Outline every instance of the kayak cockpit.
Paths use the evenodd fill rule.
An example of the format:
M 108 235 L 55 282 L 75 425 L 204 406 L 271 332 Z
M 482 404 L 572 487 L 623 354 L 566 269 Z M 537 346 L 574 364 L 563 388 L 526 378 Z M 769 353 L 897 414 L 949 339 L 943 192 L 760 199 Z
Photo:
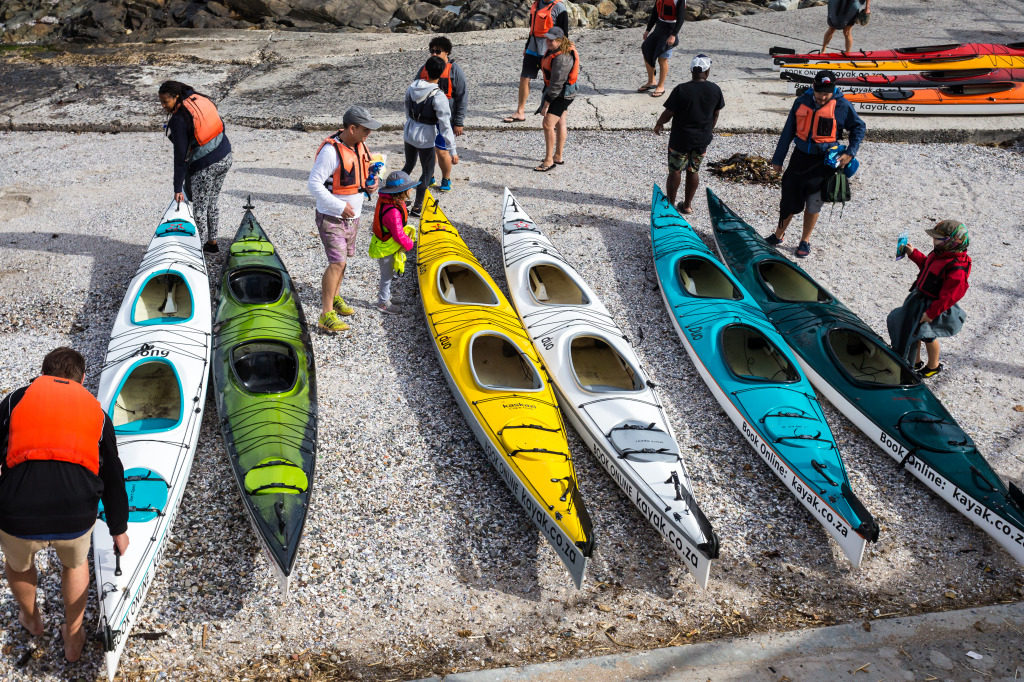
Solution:
M 228 274 L 228 285 L 233 296 L 240 303 L 248 305 L 268 304 L 273 303 L 280 299 L 284 288 L 282 275 L 280 271 L 260 268 L 240 268 Z
M 178 427 L 183 413 L 183 402 L 181 385 L 177 373 L 171 363 L 161 358 L 140 360 L 127 373 L 123 379 L 109 410 L 110 417 L 117 433 L 129 434 L 168 431 Z
M 1017 86 L 1013 82 L 999 82 L 998 83 L 982 84 L 964 84 L 950 85 L 939 89 L 941 94 L 952 97 L 975 97 L 996 94 L 1013 90 Z
M 530 292 L 537 303 L 549 305 L 587 305 L 591 302 L 574 280 L 563 269 L 551 264 L 538 264 L 530 268 L 529 273 Z
M 287 343 L 269 340 L 258 340 L 237 345 L 231 352 L 231 366 L 237 380 L 247 392 L 258 394 L 272 394 L 290 392 L 298 379 L 298 363 L 294 349 Z
M 881 344 L 865 335 L 849 328 L 838 328 L 830 331 L 825 337 L 827 345 L 840 368 L 854 381 L 863 384 L 891 386 L 911 386 L 916 385 L 921 382 L 914 372 L 904 364 L 898 361 L 894 355 Z
M 635 368 L 628 362 L 605 340 L 597 337 L 581 335 L 573 338 L 570 344 L 570 362 L 577 383 L 584 390 L 591 392 L 602 392 L 639 391 L 644 388 L 644 384 Z
M 193 315 L 193 299 L 191 291 L 184 277 L 179 273 L 171 271 L 162 271 L 150 275 L 141 288 L 132 307 L 131 322 L 137 325 L 173 324 L 189 321 Z
M 759 263 L 757 270 L 764 287 L 777 298 L 784 301 L 797 302 L 831 302 L 832 298 L 827 291 L 822 288 L 805 274 L 789 264 L 779 260 L 769 259 Z
M 725 363 L 734 375 L 742 379 L 767 382 L 785 383 L 794 382 L 799 379 L 799 375 L 790 361 L 764 334 L 750 326 L 739 324 L 733 324 L 726 327 L 721 333 L 721 345 Z
M 495 332 L 482 332 L 475 335 L 469 344 L 470 366 L 475 381 L 480 388 L 487 390 L 528 391 L 540 391 L 543 387 L 543 383 L 532 362 L 524 356 L 516 345 L 506 337 Z
M 449 303 L 487 305 L 498 305 L 498 300 L 494 291 L 474 269 L 457 263 L 448 263 L 439 269 L 438 278 L 438 288 L 443 299 Z
M 679 259 L 677 267 L 677 273 L 680 286 L 683 291 L 695 297 L 734 300 L 742 299 L 743 295 L 733 283 L 731 279 L 723 273 L 721 269 L 706 258 L 698 257 L 687 257 Z

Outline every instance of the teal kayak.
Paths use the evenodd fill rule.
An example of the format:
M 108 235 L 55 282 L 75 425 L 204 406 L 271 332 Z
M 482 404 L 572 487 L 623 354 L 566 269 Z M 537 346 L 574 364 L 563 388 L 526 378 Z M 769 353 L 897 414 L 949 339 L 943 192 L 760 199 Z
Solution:
M 248 205 L 225 264 L 213 328 L 213 380 L 223 436 L 244 506 L 284 597 L 297 557 L 311 498 L 317 439 L 317 400 L 314 359 L 303 311 L 286 268 Z
M 867 541 L 876 542 L 879 532 L 876 522 L 852 492 L 841 454 L 812 389 L 787 345 L 754 300 L 716 258 L 658 188 L 654 186 L 651 213 L 651 239 L 660 290 L 675 327 L 693 363 L 718 402 L 754 450 L 832 536 L 855 568 L 860 566 Z
M 1004 485 L 969 437 L 919 377 L 872 329 L 804 271 L 777 252 L 713 193 L 707 192 L 715 241 L 723 260 L 782 334 L 815 387 L 872 441 L 956 509 L 971 519 L 1024 565 L 1024 495 L 1014 484 Z

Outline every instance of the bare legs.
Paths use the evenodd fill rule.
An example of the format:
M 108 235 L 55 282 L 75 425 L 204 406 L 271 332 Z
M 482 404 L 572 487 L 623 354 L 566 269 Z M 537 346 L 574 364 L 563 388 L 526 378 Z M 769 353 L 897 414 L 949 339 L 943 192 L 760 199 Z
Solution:
M 516 112 L 507 119 L 525 121 L 525 110 L 526 102 L 529 96 L 530 88 L 530 78 L 521 77 L 519 82 L 518 95 L 518 103 Z
M 663 93 L 665 89 L 665 85 L 667 77 L 669 59 L 658 57 L 659 75 L 658 81 L 654 93 Z
M 851 52 L 853 49 L 852 26 L 842 29 L 845 43 L 845 52 Z M 821 50 L 822 53 L 826 52 L 828 46 L 836 31 L 837 30 L 830 27 L 826 31 L 823 40 L 823 44 Z
M 72 663 L 80 659 L 87 637 L 82 627 L 90 578 L 88 561 L 75 568 L 64 567 L 62 571 L 62 593 L 65 609 L 65 623 L 60 627 L 64 643 L 65 658 Z M 34 565 L 26 572 L 16 572 L 5 561 L 5 571 L 13 595 L 19 607 L 18 621 L 32 635 L 39 635 L 43 633 L 44 627 L 36 600 L 37 582 L 37 573 Z
M 19 608 L 18 621 L 32 636 L 41 635 L 44 629 L 43 624 L 36 600 L 37 574 L 34 564 L 27 572 L 15 572 L 5 560 L 5 571 L 12 593 Z
M 544 115 L 543 126 L 546 148 L 545 157 L 541 165 L 545 167 L 552 165 L 556 161 L 561 162 L 563 158 L 564 146 L 567 135 L 567 111 L 558 116 L 549 113 Z
M 920 349 L 922 342 L 925 347 L 927 355 L 926 369 L 936 369 L 939 365 L 940 347 L 938 339 L 930 341 L 919 341 L 915 343 L 914 358 L 914 366 L 920 361 Z
M 801 241 L 809 242 L 811 234 L 815 227 L 820 213 L 811 213 L 804 211 L 803 228 Z M 779 220 L 778 226 L 775 232 L 775 236 L 782 239 L 793 217 L 793 214 Z
M 327 268 L 322 278 L 322 313 L 325 315 L 333 310 L 333 301 L 335 296 L 339 294 L 342 281 L 344 276 L 346 263 L 330 263 Z
M 450 178 L 452 173 L 453 161 L 451 154 L 447 150 L 436 149 L 436 158 L 437 164 L 442 180 Z

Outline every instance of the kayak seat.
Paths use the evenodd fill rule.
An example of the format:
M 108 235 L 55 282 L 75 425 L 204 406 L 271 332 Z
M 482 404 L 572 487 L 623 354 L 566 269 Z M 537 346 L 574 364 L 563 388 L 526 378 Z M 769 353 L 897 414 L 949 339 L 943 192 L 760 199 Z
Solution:
M 444 299 L 451 303 L 487 305 L 498 305 L 498 300 L 493 290 L 476 271 L 469 267 L 455 263 L 450 263 L 441 268 L 439 275 L 439 289 Z
M 682 288 L 692 295 L 696 297 L 735 300 L 742 300 L 742 295 L 720 268 L 707 259 L 700 257 L 689 257 L 678 260 L 677 272 Z
M 258 341 L 241 345 L 232 351 L 232 368 L 238 380 L 248 392 L 263 394 L 288 392 L 297 380 L 297 363 L 294 352 L 289 345 L 270 341 Z
M 158 360 L 152 360 L 137 364 L 123 381 L 110 408 L 110 416 L 117 433 L 151 433 L 171 430 L 179 424 L 183 410 L 181 388 L 176 372 L 170 363 Z
M 243 268 L 231 272 L 228 276 L 228 282 L 232 295 L 242 304 L 267 304 L 275 302 L 280 299 L 283 291 L 283 279 L 280 271 L 255 268 Z
M 678 445 L 668 433 L 652 424 L 631 420 L 627 420 L 612 428 L 608 434 L 609 440 L 622 459 L 650 463 L 658 462 L 675 464 L 679 459 Z
M 131 320 L 134 325 L 172 324 L 184 322 L 192 318 L 193 310 L 193 300 L 189 287 L 180 274 L 173 272 L 164 272 L 149 276 L 139 292 L 132 308 Z
M 570 361 L 577 382 L 582 389 L 593 392 L 607 392 L 638 391 L 643 389 L 644 385 L 634 368 L 603 339 L 591 336 L 578 336 L 572 340 L 570 347 Z
M 802 272 L 795 267 L 782 261 L 773 259 L 765 259 L 758 264 L 758 272 L 765 288 L 781 300 L 799 302 L 829 302 L 831 298 L 828 293 Z
M 539 264 L 530 268 L 530 279 L 531 291 L 535 299 L 539 302 L 561 305 L 588 305 L 590 302 L 580 287 L 576 283 L 565 271 L 558 267 L 550 264 Z
M 894 386 L 903 385 L 912 385 L 919 383 L 912 371 L 886 352 L 878 343 L 853 330 L 841 328 L 830 331 L 827 337 L 828 344 L 842 369 L 856 381 L 864 383 Z
M 288 494 L 299 494 L 307 491 L 309 483 L 307 475 L 301 467 L 286 459 L 274 456 L 265 458 L 246 473 L 244 481 L 246 492 L 250 495 L 257 495 L 281 493 Z
M 721 334 L 721 343 L 726 363 L 735 375 L 742 378 L 761 381 L 782 382 L 796 381 L 799 377 L 792 364 L 781 351 L 757 330 L 746 325 L 734 324 L 726 328 Z
M 476 383 L 482 388 L 488 390 L 521 390 L 532 391 L 541 389 L 543 385 L 533 365 L 519 350 L 514 344 L 505 337 L 494 334 L 485 334 L 475 336 L 470 347 L 470 364 Z

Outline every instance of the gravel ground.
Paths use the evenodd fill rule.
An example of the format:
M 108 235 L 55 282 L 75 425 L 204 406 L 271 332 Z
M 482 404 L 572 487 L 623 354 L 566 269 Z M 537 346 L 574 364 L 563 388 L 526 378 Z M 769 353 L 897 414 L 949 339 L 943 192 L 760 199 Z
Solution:
M 406 315 L 385 319 L 374 311 L 377 265 L 367 257 L 369 215 L 342 291 L 357 310 L 350 333 L 314 337 L 322 418 L 314 502 L 290 599 L 282 604 L 238 499 L 210 400 L 193 472 L 167 552 L 134 633 L 156 633 L 129 641 L 120 669 L 125 679 L 278 679 L 288 677 L 390 679 L 654 647 L 755 631 L 791 629 L 1022 599 L 1024 572 L 999 547 L 876 449 L 828 404 L 823 407 L 843 450 L 854 491 L 882 525 L 881 540 L 867 549 L 862 570 L 852 571 L 823 530 L 744 443 L 691 366 L 652 283 L 648 214 L 651 181 L 663 182 L 665 140 L 641 133 L 571 133 L 565 165 L 548 175 L 535 174 L 540 132 L 470 133 L 444 208 L 488 270 L 503 285 L 497 220 L 502 187 L 507 184 L 556 245 L 582 271 L 631 339 L 657 385 L 684 447 L 697 498 L 723 540 L 722 558 L 712 566 L 710 589 L 702 591 L 574 435 L 571 439 L 580 485 L 594 520 L 597 547 L 582 591 L 575 591 L 557 558 L 484 460 L 441 375 L 421 315 L 413 276 L 397 282 L 397 297 L 408 301 Z M 1024 484 L 1024 382 L 1020 357 L 1004 353 L 1024 324 L 1018 297 L 1023 276 L 1024 208 L 1017 200 L 1024 163 L 1020 150 L 951 145 L 868 144 L 864 145 L 852 204 L 823 214 L 806 268 L 877 330 L 903 298 L 916 270 L 891 258 L 897 232 L 909 228 L 916 244 L 927 241 L 921 230 L 937 219 L 957 216 L 971 227 L 974 269 L 964 332 L 942 346 L 948 370 L 931 384 L 1003 477 Z M 73 344 L 98 368 L 116 311 L 170 194 L 170 150 L 159 134 L 2 133 L 0 176 L 0 395 L 30 381 L 48 349 Z M 324 260 L 304 183 L 320 134 L 232 129 L 235 163 L 221 198 L 222 238 L 234 232 L 247 194 L 295 278 L 309 319 L 315 319 Z M 0 589 L 0 679 L 93 679 L 100 674 L 101 650 L 93 643 L 79 666 L 64 665 L 53 636 L 60 618 L 59 572 L 53 555 L 41 557 L 41 597 L 48 635 L 31 640 L 16 624 L 14 601 Z M 762 232 L 775 220 L 777 188 L 734 184 L 706 175 L 705 181 Z M 708 161 L 742 152 L 769 155 L 775 140 L 762 136 L 727 136 L 713 142 Z M 372 148 L 399 154 L 399 133 L 371 137 Z M 693 223 L 710 244 L 706 205 L 697 200 Z M 607 162 L 626 151 L 628 163 Z

